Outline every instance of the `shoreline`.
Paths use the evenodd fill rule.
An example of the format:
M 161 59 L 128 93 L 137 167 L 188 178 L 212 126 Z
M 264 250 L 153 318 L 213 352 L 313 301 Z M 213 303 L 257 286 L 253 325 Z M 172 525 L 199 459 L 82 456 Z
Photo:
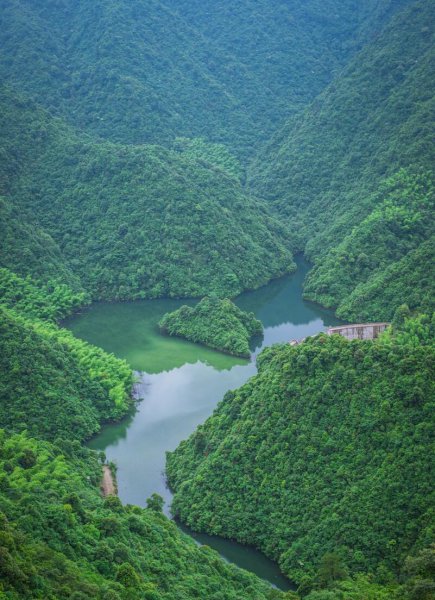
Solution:
M 102 471 L 103 473 L 100 487 L 101 491 L 103 497 L 113 496 L 117 496 L 117 488 L 115 479 L 111 469 L 109 465 L 103 465 Z

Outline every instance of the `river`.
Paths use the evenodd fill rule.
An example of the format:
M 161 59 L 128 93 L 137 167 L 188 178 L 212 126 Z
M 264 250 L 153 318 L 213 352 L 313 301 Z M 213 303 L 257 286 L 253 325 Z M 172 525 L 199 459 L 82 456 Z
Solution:
M 262 348 L 277 342 L 285 342 L 315 334 L 328 326 L 340 323 L 332 313 L 302 299 L 302 283 L 310 266 L 299 257 L 297 273 L 273 281 L 261 289 L 240 295 L 235 301 L 240 308 L 254 312 L 264 325 L 264 338 L 256 341 L 251 360 L 235 358 L 180 339 L 161 336 L 158 331 L 157 323 L 163 314 L 184 304 L 194 304 L 197 300 L 182 300 L 164 299 L 121 303 L 97 303 L 63 324 L 77 336 L 101 347 L 128 361 L 140 377 L 139 390 L 142 399 L 134 412 L 119 423 L 107 426 L 88 444 L 92 448 L 105 451 L 107 459 L 117 464 L 118 493 L 123 502 L 145 506 L 147 498 L 155 491 L 165 499 L 165 513 L 170 515 L 171 492 L 166 485 L 164 473 L 166 451 L 172 450 L 209 416 L 226 391 L 239 387 L 256 373 L 255 357 Z M 199 542 L 213 547 L 226 559 L 252 571 L 281 589 L 290 589 L 291 584 L 281 574 L 277 566 L 258 551 L 228 540 L 188 532 Z

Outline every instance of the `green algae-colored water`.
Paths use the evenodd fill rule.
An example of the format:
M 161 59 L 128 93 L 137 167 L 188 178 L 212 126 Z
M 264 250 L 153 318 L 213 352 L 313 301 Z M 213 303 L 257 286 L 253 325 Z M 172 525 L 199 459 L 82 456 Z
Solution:
M 255 357 L 262 348 L 277 342 L 285 342 L 314 334 L 340 322 L 332 314 L 302 299 L 302 283 L 308 270 L 308 264 L 299 258 L 297 273 L 276 280 L 261 289 L 243 294 L 235 300 L 240 308 L 251 311 L 264 323 L 264 338 L 253 344 L 252 360 L 238 359 L 180 339 L 161 336 L 156 325 L 163 314 L 184 304 L 194 304 L 196 300 L 182 300 L 164 299 L 123 303 L 98 303 L 65 323 L 74 334 L 127 360 L 133 369 L 138 372 L 139 382 L 137 389 L 141 399 L 136 411 L 119 423 L 107 426 L 88 444 L 92 448 L 105 451 L 107 458 L 117 464 L 118 493 L 123 502 L 144 506 L 147 498 L 155 491 L 165 498 L 167 515 L 172 497 L 164 478 L 165 452 L 172 450 L 209 416 L 226 391 L 239 387 L 256 373 Z M 282 589 L 289 589 L 290 584 L 280 573 L 278 567 L 259 552 L 231 541 L 191 533 L 198 541 L 215 548 L 226 559 L 252 571 Z

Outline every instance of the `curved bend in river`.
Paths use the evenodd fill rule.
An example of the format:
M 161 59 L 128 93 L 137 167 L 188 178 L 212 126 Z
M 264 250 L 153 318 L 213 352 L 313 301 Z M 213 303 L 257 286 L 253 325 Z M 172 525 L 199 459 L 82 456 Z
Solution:
M 164 478 L 165 452 L 174 450 L 181 441 L 189 436 L 199 424 L 206 420 L 226 391 L 239 387 L 256 372 L 255 357 L 264 346 L 304 338 L 339 322 L 331 313 L 302 300 L 302 283 L 308 269 L 308 264 L 299 258 L 297 273 L 279 279 L 258 290 L 243 294 L 234 301 L 242 310 L 252 312 L 264 325 L 264 338 L 258 340 L 250 360 L 232 357 L 178 338 L 161 336 L 157 324 L 164 314 L 175 310 L 184 304 L 195 305 L 199 300 L 192 301 L 167 299 L 121 303 L 102 303 L 94 305 L 66 324 L 76 335 L 127 360 L 134 370 L 140 372 L 140 391 L 142 399 L 135 412 L 118 424 L 106 426 L 89 445 L 93 448 L 106 451 L 107 459 L 117 464 L 118 493 L 123 502 L 145 506 L 147 498 L 155 491 L 165 498 L 167 514 L 172 497 Z M 270 581 L 273 577 L 256 565 L 251 569 Z M 209 538 L 206 543 L 222 551 L 220 545 Z

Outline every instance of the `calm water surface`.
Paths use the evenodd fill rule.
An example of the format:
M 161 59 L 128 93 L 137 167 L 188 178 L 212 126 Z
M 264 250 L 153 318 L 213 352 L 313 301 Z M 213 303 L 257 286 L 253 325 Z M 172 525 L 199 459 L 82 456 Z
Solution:
M 264 325 L 264 338 L 256 340 L 251 361 L 231 357 L 180 339 L 160 336 L 157 323 L 163 314 L 184 304 L 193 304 L 198 301 L 165 299 L 124 303 L 98 303 L 65 324 L 74 334 L 127 360 L 133 369 L 138 372 L 141 401 L 135 412 L 119 423 L 104 427 L 101 433 L 88 444 L 92 448 L 105 451 L 108 459 L 116 463 L 119 496 L 123 502 L 145 506 L 147 498 L 155 491 L 166 500 L 166 513 L 169 514 L 171 494 L 164 481 L 165 451 L 174 450 L 182 440 L 187 438 L 212 412 L 226 391 L 239 387 L 256 373 L 255 357 L 262 348 L 277 342 L 285 342 L 311 335 L 339 322 L 331 313 L 302 300 L 302 282 L 308 270 L 308 264 L 299 258 L 297 273 L 276 280 L 259 290 L 243 294 L 234 301 L 240 308 L 254 312 Z M 254 550 L 220 538 L 190 533 L 201 543 L 214 547 L 226 559 L 254 572 L 282 589 L 289 589 L 289 583 L 280 573 L 276 565 Z

